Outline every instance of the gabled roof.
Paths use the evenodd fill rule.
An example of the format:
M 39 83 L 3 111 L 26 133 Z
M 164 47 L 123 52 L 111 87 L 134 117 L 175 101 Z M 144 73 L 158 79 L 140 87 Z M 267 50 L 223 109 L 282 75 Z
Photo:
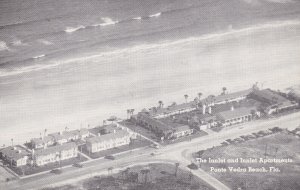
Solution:
M 204 114 L 200 114 L 196 116 L 195 116 L 198 120 L 207 122 L 211 120 L 216 120 L 216 116 L 211 114 L 205 113 L 207 114 L 202 115 Z
M 43 149 L 36 150 L 34 154 L 37 156 L 47 155 L 63 151 L 68 150 L 79 147 L 75 144 L 77 143 L 72 142 L 71 143 L 67 143 L 60 145 L 58 145 L 50 147 Z
M 39 144 L 48 144 L 46 143 L 50 142 L 54 140 L 54 137 L 50 136 L 46 136 L 42 138 L 35 138 L 31 139 L 31 142 L 38 145 Z
M 139 113 L 138 116 L 138 117 L 142 117 L 143 120 L 150 125 L 155 126 L 156 126 L 163 131 L 173 130 L 172 129 L 172 127 L 171 127 L 158 119 L 153 118 L 147 114 L 143 113 Z
M 184 110 L 196 107 L 196 105 L 194 101 L 192 101 L 190 102 L 176 105 L 172 105 L 165 108 L 154 107 L 149 109 L 150 110 L 144 110 L 143 108 L 142 112 L 148 112 L 151 116 L 155 117 L 157 115 L 166 114 L 174 112 L 181 110 Z
M 226 120 L 230 119 L 237 118 L 244 116 L 249 115 L 251 114 L 251 110 L 256 110 L 256 108 L 254 107 L 239 107 L 241 108 L 237 108 L 233 110 L 230 110 L 218 113 L 217 116 L 218 118 L 222 120 Z
M 266 102 L 264 103 L 275 104 L 282 103 L 288 101 L 289 101 L 289 100 L 275 92 L 269 89 L 266 89 L 262 90 L 257 90 L 253 91 L 253 94 L 264 99 Z
M 251 89 L 243 90 L 244 91 L 239 91 L 227 94 L 221 95 L 219 95 L 215 97 L 208 97 L 206 101 L 210 102 L 214 101 L 216 103 L 225 101 L 229 100 L 228 101 L 236 98 L 246 96 L 250 94 L 253 90 L 252 87 Z
M 3 149 L 2 148 L 0 152 L 2 153 L 2 154 L 7 156 L 8 157 L 14 159 L 12 160 L 17 160 L 24 157 L 29 155 L 30 153 L 28 151 L 21 147 L 17 146 L 11 146 L 7 147 Z
M 127 131 L 123 130 L 119 130 L 114 133 L 109 133 L 104 135 L 88 138 L 87 137 L 86 141 L 92 144 L 101 142 L 114 140 L 128 136 L 129 136 L 129 133 Z
M 53 137 L 55 141 L 60 141 L 58 140 L 66 139 L 65 136 L 61 135 L 60 132 L 55 132 L 57 133 L 52 133 L 48 135 Z
M 187 125 L 183 125 L 181 126 L 180 126 L 174 129 L 176 133 L 177 132 L 181 132 L 186 131 L 192 129 Z

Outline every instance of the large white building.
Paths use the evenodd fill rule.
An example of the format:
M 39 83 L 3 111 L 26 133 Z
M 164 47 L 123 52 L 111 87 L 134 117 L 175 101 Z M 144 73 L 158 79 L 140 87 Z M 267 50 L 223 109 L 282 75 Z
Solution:
M 25 149 L 19 146 L 10 146 L 0 150 L 1 159 L 3 159 L 13 165 L 11 166 L 15 166 L 17 167 L 26 165 L 28 162 L 29 157 L 30 153 Z
M 217 114 L 218 121 L 219 121 L 222 126 L 228 126 L 240 123 L 246 122 L 252 120 L 253 116 L 255 115 L 259 115 L 259 113 L 256 109 L 255 107 L 241 107 L 236 109 L 232 108 L 231 110 L 224 111 Z
M 114 130 L 114 132 L 106 134 L 93 137 L 89 138 L 86 139 L 86 144 L 87 150 L 91 153 L 93 153 L 109 149 L 117 147 L 124 145 L 128 145 L 130 143 L 132 136 L 127 130 Z
M 63 160 L 67 160 L 68 159 L 77 157 L 78 151 L 78 146 L 73 142 L 69 143 L 67 143 L 60 145 L 50 147 L 42 149 L 34 150 L 33 149 L 32 155 L 34 164 L 38 166 L 41 166 L 50 163 L 59 162 Z

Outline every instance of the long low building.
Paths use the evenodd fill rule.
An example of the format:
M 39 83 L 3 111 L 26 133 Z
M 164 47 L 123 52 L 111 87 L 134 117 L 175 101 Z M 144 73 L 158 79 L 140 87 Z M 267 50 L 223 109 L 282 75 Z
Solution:
M 142 112 L 137 115 L 137 123 L 141 126 L 151 131 L 158 137 L 162 140 L 166 139 L 177 138 L 184 136 L 191 135 L 194 131 L 195 130 L 187 125 L 175 123 L 166 123 L 156 118 L 152 118 L 148 113 L 144 113 Z
M 31 139 L 31 147 L 34 149 L 46 148 L 55 144 L 63 144 L 69 142 L 80 140 L 84 140 L 85 138 L 89 137 L 90 133 L 88 129 L 84 128 L 82 128 L 78 130 L 64 131 L 60 132 L 52 133 L 48 135 L 44 135 L 44 136 L 39 138 L 35 138 Z
M 232 102 L 238 102 L 247 98 L 250 93 L 252 93 L 253 89 L 253 88 L 245 90 L 244 90 L 231 93 L 225 94 L 220 95 L 216 96 L 211 95 L 206 98 L 202 100 L 201 99 L 201 103 L 207 106 L 212 106 L 216 105 L 225 104 Z
M 44 136 L 46 137 L 36 138 L 31 139 L 31 147 L 34 149 L 45 148 L 45 147 L 54 145 L 55 142 L 53 137 L 51 136 Z
M 291 101 L 277 93 L 269 89 L 266 89 L 262 90 L 254 90 L 250 95 L 250 97 L 258 101 L 262 102 L 262 103 L 264 106 L 264 110 L 267 114 L 271 114 L 286 110 L 296 108 L 298 105 L 298 103 Z
M 40 166 L 50 163 L 58 162 L 60 161 L 69 159 L 77 157 L 78 153 L 78 146 L 73 142 L 69 143 L 67 143 L 60 145 L 50 147 L 42 149 L 34 150 L 33 150 L 32 154 L 33 160 L 33 164 Z
M 28 162 L 30 154 L 30 152 L 29 152 L 23 148 L 18 146 L 10 146 L 0 150 L 1 159 L 8 162 L 9 163 L 13 165 L 11 166 L 15 166 L 17 167 L 26 165 Z
M 178 114 L 189 112 L 196 110 L 196 103 L 192 101 L 193 102 L 191 102 L 180 104 L 176 105 L 178 104 L 171 105 L 165 108 L 163 107 L 155 107 L 151 108 L 148 110 L 147 111 L 151 116 L 151 117 L 159 119 L 159 118 L 163 118 Z
M 129 144 L 131 140 L 131 135 L 128 131 L 124 130 L 115 130 L 114 132 L 102 135 L 101 136 L 99 132 L 99 136 L 97 136 L 89 138 L 86 139 L 86 144 L 87 150 L 91 153 L 93 153 L 109 149 Z
M 221 125 L 224 126 L 228 126 L 249 121 L 253 118 L 254 115 L 259 115 L 259 113 L 256 109 L 255 107 L 241 107 L 236 109 L 232 108 L 231 110 L 220 112 L 217 114 L 217 118 Z

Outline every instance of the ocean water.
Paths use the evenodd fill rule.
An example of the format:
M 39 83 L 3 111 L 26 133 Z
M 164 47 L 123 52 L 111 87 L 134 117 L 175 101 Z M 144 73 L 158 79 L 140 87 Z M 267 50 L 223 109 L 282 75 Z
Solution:
M 65 61 L 72 58 L 109 52 L 142 44 L 158 43 L 164 41 L 172 41 L 193 36 L 199 36 L 210 33 L 242 28 L 253 25 L 267 23 L 274 21 L 298 19 L 300 14 L 300 1 L 281 1 L 286 3 L 275 3 L 271 1 L 257 1 L 235 0 L 226 1 L 218 0 L 152 0 L 148 1 L 132 0 L 89 0 L 85 1 L 77 0 L 59 0 L 54 2 L 50 0 L 1 0 L 0 5 L 0 76 L 12 75 L 44 68 L 58 64 L 54 61 Z
M 66 125 L 70 128 L 84 127 L 101 124 L 102 120 L 112 115 L 126 118 L 126 109 L 131 108 L 137 110 L 157 104 L 158 100 L 163 100 L 166 106 L 173 101 L 184 102 L 183 94 L 189 94 L 191 100 L 199 91 L 207 95 L 212 93 L 218 94 L 224 85 L 231 91 L 243 89 L 258 81 L 261 87 L 284 88 L 299 82 L 300 60 L 300 1 L 244 0 L 223 1 L 219 0 L 151 0 L 147 1 L 131 0 L 126 1 L 116 0 L 105 1 L 93 0 L 82 1 L 78 0 L 61 1 L 15 0 L 1 0 L 0 5 L 0 129 L 0 144 L 9 143 L 11 138 L 20 143 L 37 136 L 46 128 L 50 132 L 64 129 Z

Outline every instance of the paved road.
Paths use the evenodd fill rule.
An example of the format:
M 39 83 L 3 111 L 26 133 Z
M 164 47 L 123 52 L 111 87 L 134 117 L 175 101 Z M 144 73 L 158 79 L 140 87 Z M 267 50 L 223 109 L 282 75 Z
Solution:
M 224 141 L 229 138 L 233 139 L 237 137 L 277 126 L 292 129 L 300 125 L 300 112 L 284 116 L 280 118 L 264 121 L 252 121 L 241 126 L 225 129 L 218 133 L 213 133 L 209 135 L 190 141 L 170 145 L 157 149 L 147 148 L 132 152 L 131 154 L 125 155 L 121 155 L 119 159 L 113 161 L 104 159 L 90 162 L 85 164 L 83 168 L 77 168 L 71 167 L 64 169 L 63 173 L 59 175 L 56 175 L 48 173 L 12 182 L 8 184 L 1 184 L 0 189 L 13 189 L 35 189 L 40 188 L 46 184 L 52 184 L 61 182 L 65 182 L 69 179 L 73 179 L 91 176 L 98 172 L 106 172 L 108 167 L 120 168 L 129 166 L 133 163 L 151 162 L 155 162 L 159 161 L 164 162 L 180 162 L 183 166 L 191 162 L 191 157 L 190 153 L 196 151 L 220 145 Z M 230 189 L 214 178 L 203 171 L 200 170 L 193 173 L 200 177 L 209 184 L 218 189 L 223 190 L 225 189 Z M 155 152 L 156 156 L 150 156 L 150 152 Z

